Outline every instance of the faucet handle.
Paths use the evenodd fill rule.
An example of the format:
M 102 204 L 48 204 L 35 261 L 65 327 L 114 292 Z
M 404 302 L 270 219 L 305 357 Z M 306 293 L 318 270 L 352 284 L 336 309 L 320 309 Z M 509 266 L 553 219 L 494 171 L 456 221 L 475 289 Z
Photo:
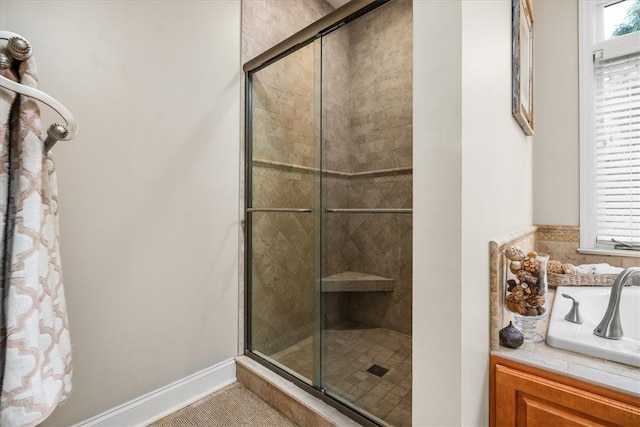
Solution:
M 565 293 L 560 294 L 565 298 L 571 299 L 573 302 L 572 307 L 568 314 L 564 317 L 567 321 L 578 324 L 582 324 L 583 322 L 582 318 L 579 311 L 579 302 L 575 298 Z

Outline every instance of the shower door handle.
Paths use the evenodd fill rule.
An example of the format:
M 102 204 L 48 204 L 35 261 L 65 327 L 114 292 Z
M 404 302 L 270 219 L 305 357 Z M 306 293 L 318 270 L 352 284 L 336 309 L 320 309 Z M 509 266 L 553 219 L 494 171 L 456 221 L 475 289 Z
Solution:
M 247 207 L 246 212 L 274 212 L 295 213 L 308 213 L 312 212 L 312 208 L 248 208 Z
M 392 208 L 386 209 L 384 208 L 378 209 L 358 208 L 328 209 L 324 209 L 325 213 L 355 213 L 378 214 L 412 214 L 413 212 L 412 208 L 406 209 L 396 209 Z

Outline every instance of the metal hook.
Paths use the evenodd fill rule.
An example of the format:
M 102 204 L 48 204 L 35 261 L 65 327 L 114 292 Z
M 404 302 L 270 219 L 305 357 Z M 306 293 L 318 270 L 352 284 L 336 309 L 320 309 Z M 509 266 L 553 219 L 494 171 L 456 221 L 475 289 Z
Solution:
M 48 128 L 47 133 L 48 137 L 46 139 L 44 143 L 45 148 L 45 152 L 48 152 L 55 144 L 59 140 L 63 140 L 68 137 L 69 131 L 67 127 L 59 123 L 54 123 Z
M 73 139 L 76 135 L 78 131 L 78 125 L 76 119 L 67 108 L 54 98 L 47 94 L 35 88 L 24 85 L 0 75 L 0 86 L 12 91 L 40 101 L 52 108 L 62 117 L 66 124 L 55 123 L 50 126 L 47 132 L 48 136 L 45 141 L 45 150 L 49 151 L 54 144 L 59 140 L 67 141 Z M 0 52 L 0 70 L 7 69 L 10 65 L 10 56 L 16 60 L 22 61 L 30 57 L 32 53 L 31 45 L 25 38 L 15 33 L 7 31 L 0 31 L 0 39 L 4 40 L 8 40 L 7 47 L 7 51 L 8 55 Z
M 27 40 L 19 36 L 14 36 L 9 39 L 7 46 L 7 50 L 10 55 L 17 60 L 23 61 L 29 58 L 32 54 L 32 48 Z

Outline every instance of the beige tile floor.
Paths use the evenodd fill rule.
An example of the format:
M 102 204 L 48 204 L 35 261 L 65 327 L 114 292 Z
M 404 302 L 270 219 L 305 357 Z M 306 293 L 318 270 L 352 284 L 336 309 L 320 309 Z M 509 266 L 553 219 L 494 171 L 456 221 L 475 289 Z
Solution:
M 351 326 L 345 329 L 325 331 L 323 335 L 323 365 L 322 370 L 323 386 L 329 394 L 355 407 L 392 426 L 411 426 L 411 383 L 412 379 L 411 366 L 412 343 L 410 336 L 386 329 Z M 275 360 L 307 378 L 312 378 L 313 360 L 313 342 L 311 337 L 271 356 Z M 389 370 L 381 378 L 367 371 L 374 363 Z

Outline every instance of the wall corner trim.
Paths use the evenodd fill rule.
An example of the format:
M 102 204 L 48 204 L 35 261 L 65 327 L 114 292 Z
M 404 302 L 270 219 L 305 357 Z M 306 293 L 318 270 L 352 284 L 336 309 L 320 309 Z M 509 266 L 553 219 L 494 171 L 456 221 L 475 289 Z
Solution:
M 145 426 L 193 403 L 218 390 L 236 381 L 236 364 L 234 358 L 231 358 L 165 386 L 74 425 L 73 427 L 113 426 L 117 425 L 136 426 Z

